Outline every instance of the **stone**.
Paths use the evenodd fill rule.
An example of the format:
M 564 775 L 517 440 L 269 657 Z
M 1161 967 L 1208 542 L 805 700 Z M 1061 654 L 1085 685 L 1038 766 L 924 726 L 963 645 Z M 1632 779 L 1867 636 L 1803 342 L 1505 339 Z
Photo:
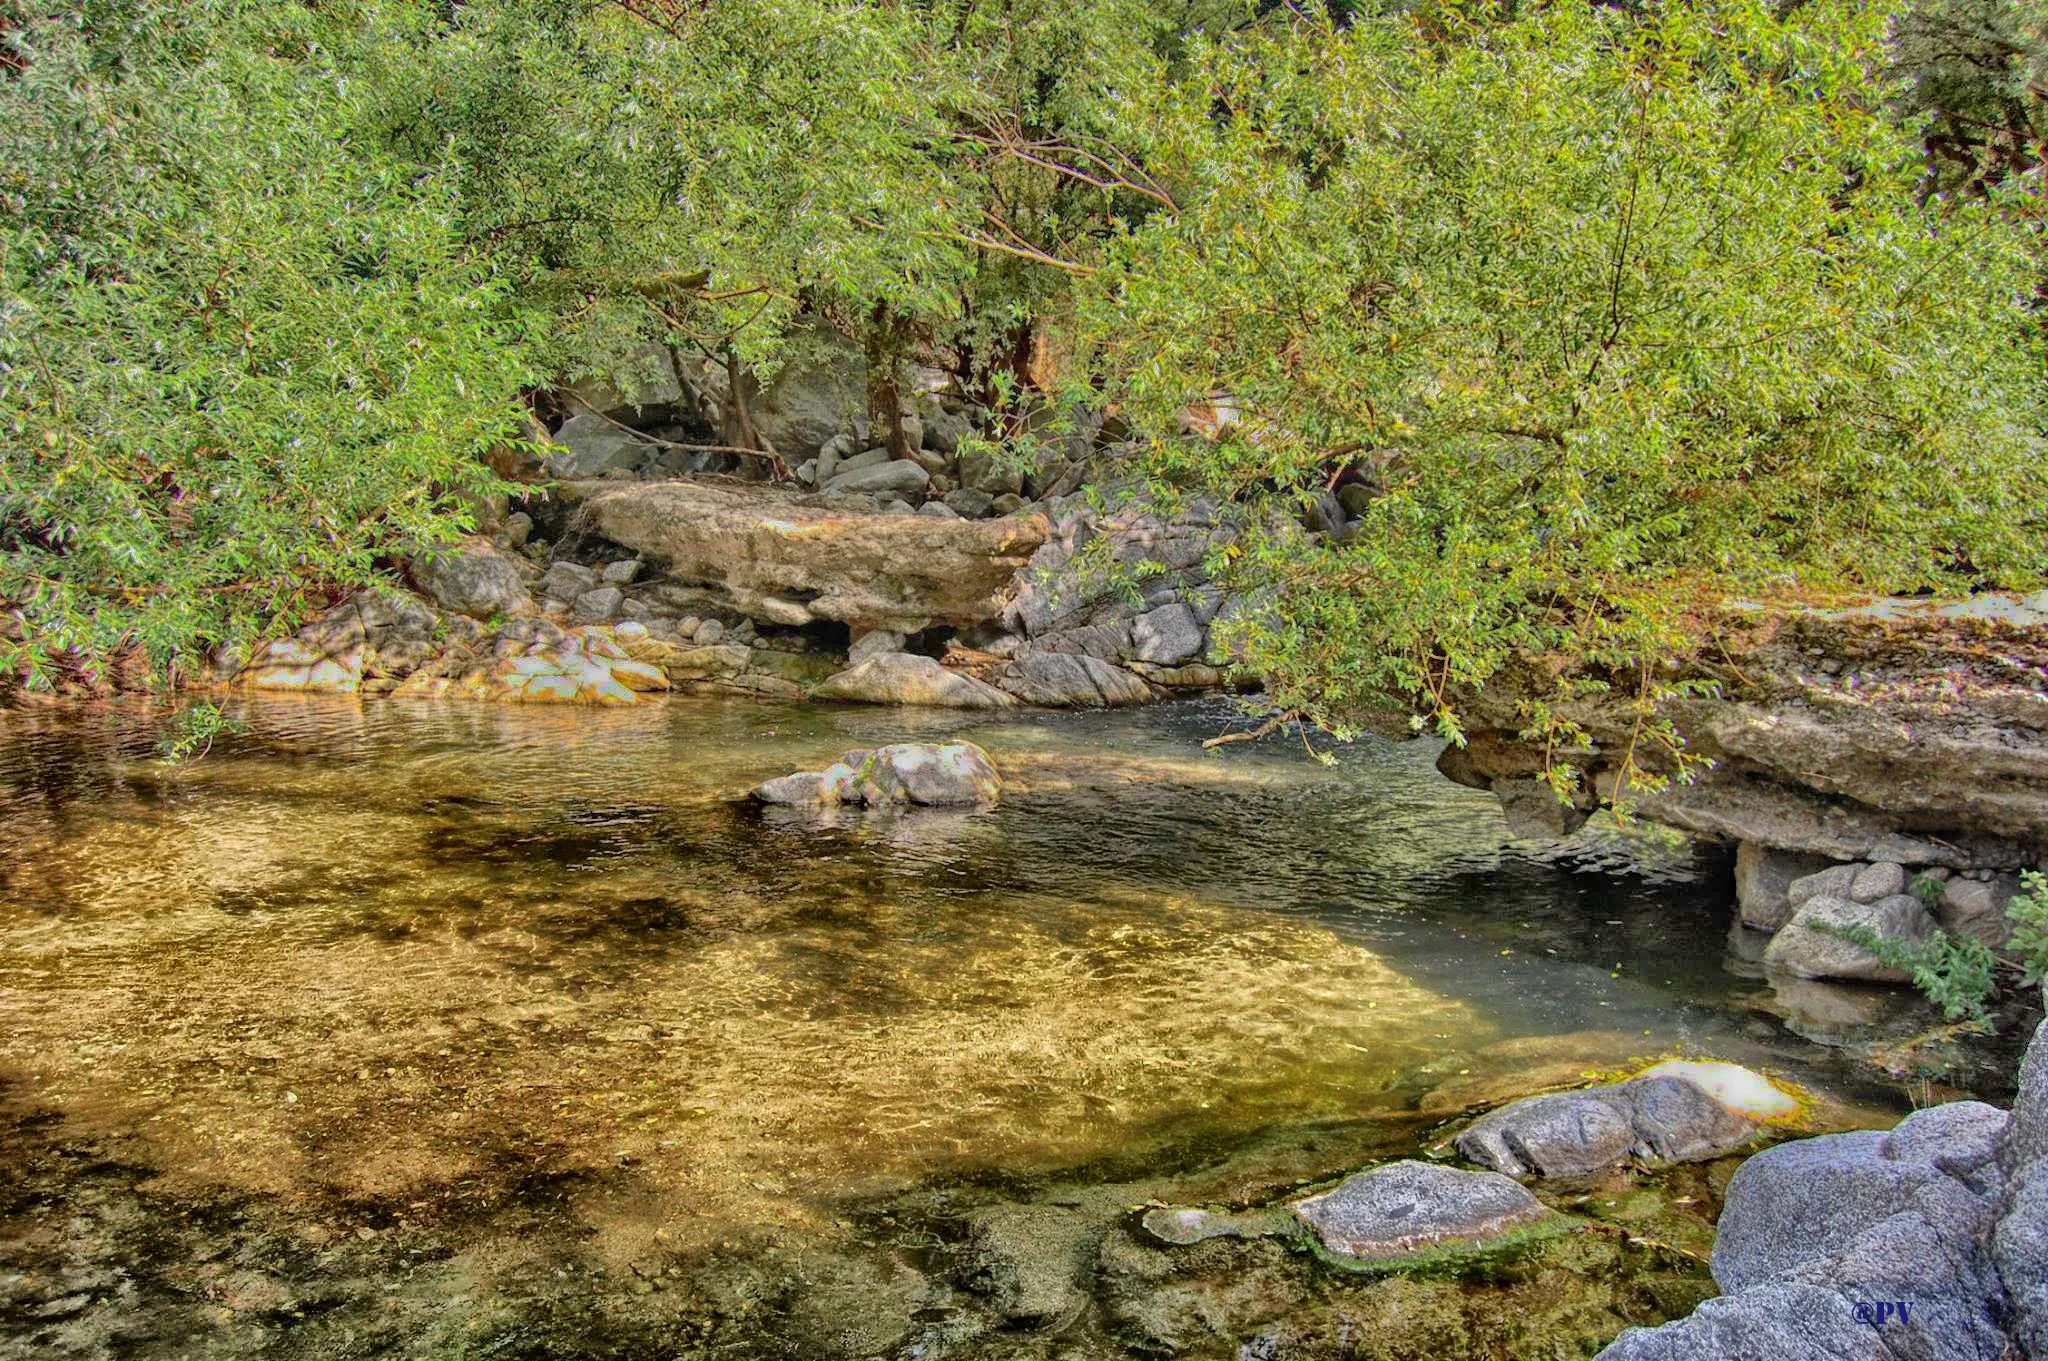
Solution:
M 943 520 L 917 516 L 893 517 L 835 509 L 784 487 L 680 482 L 652 482 L 601 488 L 581 505 L 593 529 L 614 542 L 665 563 L 669 582 L 703 589 L 703 598 L 735 613 L 793 626 L 821 620 L 910 632 L 912 621 L 941 621 L 956 627 L 991 619 L 1000 614 L 1013 581 L 1043 540 L 1048 526 L 1037 517 L 999 521 Z
M 1490 786 L 1499 804 L 1510 835 L 1517 839 L 1562 839 L 1570 836 L 1587 822 L 1591 810 L 1561 799 L 1547 780 L 1531 776 L 1495 779 Z
M 2000 874 L 1987 881 L 1954 877 L 1942 885 L 1942 896 L 1935 910 L 1938 925 L 1951 934 L 1975 939 L 1995 949 L 2002 949 L 2010 939 L 2012 925 L 2006 914 L 2006 905 L 2021 887 L 2016 876 Z
M 893 460 L 869 467 L 846 470 L 844 465 L 821 490 L 832 494 L 922 493 L 926 488 L 931 475 L 913 460 Z
M 1014 703 L 1010 696 L 974 678 L 944 669 L 936 659 L 905 653 L 884 653 L 830 677 L 811 690 L 813 699 L 977 709 L 1004 708 Z
M 977 1211 L 967 1218 L 965 1239 L 959 1252 L 961 1273 L 970 1288 L 986 1296 L 996 1313 L 1013 1324 L 1041 1328 L 1072 1319 L 1089 1305 L 1085 1283 L 1100 1231 L 1076 1214 L 1055 1206 L 1007 1205 Z
M 1196 658 L 1203 652 L 1206 642 L 1206 631 L 1190 606 L 1175 602 L 1139 615 L 1131 623 L 1134 659 L 1161 665 L 1172 665 Z
M 1851 881 L 1847 896 L 1855 902 L 1867 904 L 1905 893 L 1908 881 L 1904 867 L 1896 863 L 1880 861 L 1861 868 Z
M 561 480 L 597 479 L 615 472 L 629 473 L 646 461 L 653 447 L 633 432 L 598 414 L 586 413 L 570 417 L 552 436 L 552 445 L 542 460 L 548 475 Z
M 1828 868 L 1831 862 L 1822 856 L 1783 851 L 1750 840 L 1738 844 L 1735 865 L 1736 894 L 1742 923 L 1757 930 L 1776 931 L 1789 920 L 1794 909 L 1788 894 L 1792 883 Z
M 607 563 L 600 571 L 600 578 L 603 583 L 621 586 L 632 584 L 639 576 L 643 564 L 638 558 Z
M 523 511 L 517 511 L 507 516 L 499 532 L 498 537 L 507 549 L 517 550 L 525 546 L 530 538 L 535 524 L 530 515 Z
M 993 506 L 994 497 L 987 492 L 971 487 L 960 487 L 945 494 L 943 502 L 965 519 L 979 519 L 989 514 Z
M 864 631 L 855 637 L 848 649 L 847 658 L 849 666 L 858 666 L 875 657 L 885 654 L 903 652 L 907 639 L 904 633 L 887 630 L 876 629 Z
M 982 748 L 970 742 L 941 744 L 897 744 L 876 749 L 850 751 L 823 772 L 805 772 L 768 781 L 753 791 L 756 801 L 772 804 L 859 804 L 870 807 L 901 803 L 924 806 L 991 805 L 1000 797 L 1001 783 L 997 768 Z
M 443 609 L 480 619 L 517 614 L 533 607 L 518 567 L 484 541 L 474 538 L 452 548 L 420 554 L 409 564 L 412 581 L 426 596 Z
M 1767 968 L 1806 978 L 1827 978 L 1899 983 L 1908 980 L 1907 972 L 1887 964 L 1863 946 L 1840 933 L 1852 930 L 1866 931 L 1907 948 L 1924 942 L 1935 929 L 1923 903 L 1912 895 L 1902 894 L 1866 904 L 1829 896 L 1811 897 L 1798 907 L 1792 919 L 1773 938 L 1763 957 Z
M 547 599 L 570 601 L 601 584 L 595 570 L 585 566 L 565 561 L 558 561 L 551 564 L 540 579 L 540 591 Z
M 1294 1202 L 1294 1213 L 1333 1257 L 1360 1264 L 1387 1263 L 1438 1249 L 1480 1249 L 1511 1231 L 1544 1220 L 1550 1213 L 1523 1185 L 1495 1172 L 1473 1172 L 1405 1159 L 1348 1177 L 1334 1189 Z
M 2012 1122 L 2001 1161 L 2007 1170 L 2015 1173 L 2033 1163 L 2048 1158 L 2048 1020 L 2038 1026 L 2022 1061 L 2012 1113 Z
M 2011 1304 L 2011 1332 L 2019 1344 L 2019 1353 L 2030 1361 L 2048 1359 L 2048 1158 L 2037 1158 L 2020 1168 L 2007 1186 L 2004 1211 L 1992 1235 L 1992 1260 Z
M 995 681 L 1001 690 L 1028 704 L 1050 707 L 1114 707 L 1148 702 L 1154 695 L 1150 687 L 1133 673 L 1094 657 L 1076 653 L 1033 652 L 1003 666 Z
M 2012 1123 L 2009 1113 L 1982 1102 L 1965 1100 L 1924 1108 L 1909 1115 L 1886 1134 L 1878 1150 L 1880 1156 L 1895 1162 L 1928 1163 L 1984 1195 L 1993 1192 L 2001 1179 L 1998 1163 Z
M 693 641 L 702 647 L 712 647 L 721 643 L 725 637 L 726 629 L 722 621 L 714 618 L 699 622 L 692 634 Z
M 583 593 L 574 600 L 571 610 L 573 617 L 580 621 L 595 623 L 605 622 L 615 617 L 624 598 L 623 592 L 617 587 L 606 585 Z
M 1673 1061 L 1622 1083 L 1523 1099 L 1486 1114 L 1457 1136 L 1454 1147 L 1465 1157 L 1506 1175 L 1584 1176 L 1631 1159 L 1650 1164 L 1703 1161 L 1729 1152 L 1752 1140 L 1763 1122 L 1791 1114 L 1797 1104 L 1763 1077 L 1737 1065 Z
M 752 395 L 750 406 L 755 426 L 785 461 L 797 462 L 819 453 L 834 436 L 864 428 L 867 405 L 866 362 L 860 347 L 827 326 L 820 324 L 801 327 L 790 336 L 781 366 L 763 389 Z
M 1239 1212 L 1219 1211 L 1189 1206 L 1155 1206 L 1140 1216 L 1139 1227 L 1157 1241 L 1173 1246 L 1188 1246 L 1215 1238 L 1251 1238 L 1277 1236 L 1288 1233 L 1298 1222 L 1289 1211 L 1263 1208 Z
M 1850 891 L 1864 866 L 1857 864 L 1832 864 L 1826 868 L 1792 882 L 1788 889 L 1788 901 L 1795 910 L 1813 897 L 1849 898 Z
M 999 516 L 1010 516 L 1022 514 L 1031 509 L 1031 503 L 1019 494 L 1002 494 L 996 496 L 992 503 L 992 509 Z
M 917 513 L 929 517 L 947 519 L 956 519 L 961 518 L 958 512 L 953 509 L 942 501 L 928 501 L 917 508 Z

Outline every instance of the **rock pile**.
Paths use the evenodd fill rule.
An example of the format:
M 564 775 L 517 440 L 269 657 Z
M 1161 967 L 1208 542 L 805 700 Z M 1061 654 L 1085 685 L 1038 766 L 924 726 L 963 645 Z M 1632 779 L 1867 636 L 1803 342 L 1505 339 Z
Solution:
M 2022 1069 L 2018 1098 L 2010 1114 L 1978 1102 L 1958 1102 L 1917 1111 L 1892 1130 L 1829 1135 L 1780 1145 L 1745 1161 L 1730 1185 L 1713 1254 L 1713 1276 L 1725 1293 L 1677 1323 L 1626 1332 L 1602 1354 L 1602 1361 L 1789 1361 L 1793 1358 L 1967 1358 L 1980 1361 L 2048 1358 L 2048 1025 L 2035 1035 Z

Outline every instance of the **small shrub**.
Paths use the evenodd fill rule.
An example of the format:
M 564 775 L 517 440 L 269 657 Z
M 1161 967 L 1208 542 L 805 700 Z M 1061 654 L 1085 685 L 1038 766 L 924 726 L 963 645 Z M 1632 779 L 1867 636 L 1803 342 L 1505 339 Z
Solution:
M 2031 986 L 2040 984 L 2048 975 L 2048 877 L 2037 871 L 2027 871 L 2021 875 L 2022 889 L 2006 904 L 2005 913 L 2012 927 L 2007 952 L 2022 971 L 2024 983 Z
M 1916 946 L 1881 937 L 1864 926 L 1829 929 L 1870 952 L 1889 967 L 1908 973 L 1914 986 L 1940 1007 L 1946 1020 L 1982 1023 L 1988 1019 L 1988 1005 L 1995 993 L 1996 955 L 1979 940 L 1940 933 Z

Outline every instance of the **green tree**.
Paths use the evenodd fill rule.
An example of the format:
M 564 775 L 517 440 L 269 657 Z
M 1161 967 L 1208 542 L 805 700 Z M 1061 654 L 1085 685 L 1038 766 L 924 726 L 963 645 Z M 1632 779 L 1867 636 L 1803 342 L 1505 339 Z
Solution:
M 1690 650 L 1692 609 L 1737 594 L 1970 586 L 2038 580 L 2048 562 L 2039 355 L 2027 323 L 2028 237 L 2000 202 L 1922 203 L 1914 138 L 1886 117 L 1886 8 L 1823 0 L 1789 8 L 1732 0 L 1657 6 L 1642 17 L 1565 0 L 1507 20 L 1434 17 L 1436 40 L 1400 16 L 1361 19 L 1343 30 L 1315 18 L 1205 42 L 1195 72 L 1139 102 L 1124 135 L 1180 204 L 1131 230 L 1085 289 L 1085 320 L 1106 386 L 1163 437 L 1187 406 L 1227 393 L 1241 417 L 1212 445 L 1160 439 L 1155 468 L 1170 481 L 1220 493 L 1252 522 L 1240 578 L 1271 587 L 1277 608 L 1245 615 L 1235 635 L 1282 701 L 1342 727 L 1385 705 L 1417 706 L 1455 736 L 1459 690 L 1484 684 L 1514 655 L 1554 653 L 1580 678 L 1654 695 L 1666 661 Z M 1357 480 L 1372 498 L 1346 540 L 1262 530 L 1331 485 Z
M 99 0 L 84 6 L 30 6 L 5 37 L 11 63 L 0 75 L 0 597 L 14 621 L 0 641 L 0 670 L 44 687 L 68 674 L 91 681 L 109 657 L 139 654 L 161 669 L 182 651 L 232 640 L 285 620 L 321 593 L 369 582 L 394 549 L 447 540 L 466 520 L 460 495 L 496 485 L 476 456 L 515 430 L 527 365 L 503 283 L 455 234 L 453 191 L 438 170 L 379 154 L 359 136 L 359 105 L 342 60 L 360 31 L 357 11 L 225 1 Z

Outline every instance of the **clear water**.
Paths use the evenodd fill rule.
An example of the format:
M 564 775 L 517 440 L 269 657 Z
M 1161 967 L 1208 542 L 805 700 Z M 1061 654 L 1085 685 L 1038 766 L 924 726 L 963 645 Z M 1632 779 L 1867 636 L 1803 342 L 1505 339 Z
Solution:
M 1645 1055 L 1705 1052 L 1825 1080 L 1823 1056 L 1757 1018 L 1723 959 L 1727 866 L 1676 844 L 1595 828 L 1565 850 L 1509 841 L 1492 800 L 1437 777 L 1427 743 L 1341 746 L 1327 769 L 1286 739 L 1204 753 L 1198 743 L 1233 721 L 1221 704 L 1023 718 L 690 700 L 609 712 L 311 699 L 262 701 L 203 761 L 165 771 L 138 714 L 8 715 L 0 728 L 0 1092 L 16 1159 L 45 1169 L 0 1212 L 17 1249 L 68 1191 L 52 1149 L 86 1147 L 117 1163 L 145 1207 L 263 1206 L 310 1226 L 313 1243 L 531 1203 L 535 1185 L 575 1185 L 538 1219 L 493 1219 L 462 1289 L 487 1292 L 495 1264 L 573 1224 L 586 1259 L 619 1267 L 650 1251 L 711 1250 L 759 1227 L 829 1234 L 852 1206 L 924 1187 L 1194 1166 L 1279 1130 L 1383 1125 L 1389 1147 L 1472 1103 Z M 1010 784 L 994 811 L 815 816 L 752 808 L 741 796 L 752 783 L 884 741 L 962 737 L 984 744 Z M 55 1337 L 26 1304 L 0 1338 Z

